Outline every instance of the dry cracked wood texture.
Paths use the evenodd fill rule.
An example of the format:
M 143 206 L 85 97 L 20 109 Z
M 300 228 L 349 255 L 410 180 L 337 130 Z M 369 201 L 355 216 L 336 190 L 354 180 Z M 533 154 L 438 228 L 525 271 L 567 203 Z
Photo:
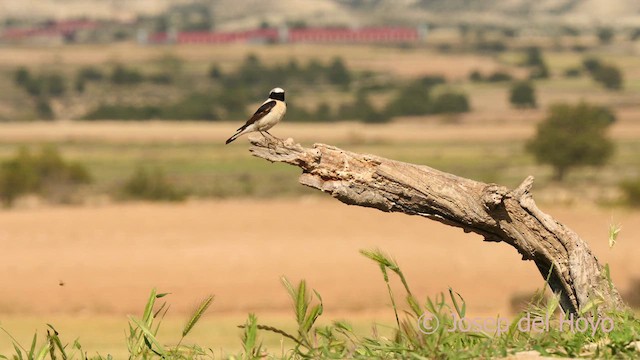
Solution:
M 591 302 L 601 302 L 599 311 L 618 310 L 626 308 L 619 294 L 586 244 L 577 234 L 542 211 L 537 207 L 530 193 L 533 183 L 533 177 L 529 176 L 514 190 L 495 184 L 487 184 L 440 171 L 427 166 L 401 162 L 372 155 L 349 152 L 330 145 L 316 144 L 311 148 L 302 147 L 291 139 L 280 142 L 257 136 L 250 136 L 252 154 L 272 162 L 282 162 L 301 168 L 300 183 L 327 193 L 346 204 L 371 207 L 387 212 L 400 212 L 410 215 L 418 215 L 482 235 L 486 241 L 505 242 L 516 248 L 524 260 L 532 260 L 553 291 L 559 295 L 561 308 L 568 313 L 577 313 Z

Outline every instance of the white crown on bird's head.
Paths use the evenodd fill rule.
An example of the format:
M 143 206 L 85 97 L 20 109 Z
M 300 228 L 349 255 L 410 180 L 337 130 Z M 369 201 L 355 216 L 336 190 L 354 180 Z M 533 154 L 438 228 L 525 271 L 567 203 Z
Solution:
M 278 87 L 271 89 L 269 96 L 270 99 L 274 99 L 284 101 L 284 96 L 285 92 L 282 88 Z

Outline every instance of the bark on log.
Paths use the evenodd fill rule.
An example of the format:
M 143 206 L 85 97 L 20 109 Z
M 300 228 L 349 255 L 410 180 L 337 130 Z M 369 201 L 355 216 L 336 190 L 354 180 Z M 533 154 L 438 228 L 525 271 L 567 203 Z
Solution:
M 305 148 L 289 139 L 284 142 L 277 142 L 258 136 L 251 136 L 249 140 L 253 145 L 250 150 L 253 155 L 274 162 L 282 162 L 302 168 L 299 183 L 326 192 L 346 204 L 371 207 L 387 212 L 400 212 L 410 215 L 418 215 L 482 235 L 486 241 L 504 242 L 516 248 L 524 260 L 533 260 L 544 280 L 548 278 L 551 290 L 560 297 L 560 305 L 566 313 L 576 313 L 591 301 L 601 301 L 600 311 L 627 309 L 617 290 L 606 277 L 601 266 L 584 241 L 576 233 L 552 218 L 537 207 L 530 193 L 533 183 L 533 177 L 529 176 L 514 190 L 495 184 L 487 184 L 440 171 L 426 166 L 400 162 L 372 155 L 354 153 L 324 144 L 315 144 L 313 148 Z

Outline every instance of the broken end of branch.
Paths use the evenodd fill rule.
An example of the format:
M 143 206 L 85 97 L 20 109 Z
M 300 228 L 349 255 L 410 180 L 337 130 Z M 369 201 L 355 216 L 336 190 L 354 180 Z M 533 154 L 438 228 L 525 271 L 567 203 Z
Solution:
M 513 191 L 513 194 L 516 199 L 519 199 L 525 196 L 530 196 L 530 192 L 532 188 L 534 179 L 534 177 L 530 175 L 528 177 L 524 179 L 522 183 Z

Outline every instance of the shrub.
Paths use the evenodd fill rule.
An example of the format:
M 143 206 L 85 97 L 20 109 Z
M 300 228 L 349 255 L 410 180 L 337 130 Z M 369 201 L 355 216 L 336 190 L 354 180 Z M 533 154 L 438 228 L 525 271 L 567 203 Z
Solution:
M 545 64 L 543 64 L 533 68 L 529 74 L 529 79 L 544 79 L 549 77 L 550 76 L 548 68 Z
M 536 100 L 535 90 L 532 83 L 527 81 L 521 81 L 513 84 L 510 90 L 510 94 L 509 99 L 510 103 L 515 107 L 520 108 L 533 108 L 537 107 Z
M 569 68 L 564 71 L 564 76 L 568 78 L 573 78 L 578 77 L 582 75 L 582 70 L 578 67 L 571 67 L 573 68 Z
M 623 84 L 623 79 L 622 72 L 616 66 L 610 65 L 601 65 L 593 74 L 593 79 L 598 82 L 602 84 L 605 88 L 614 90 L 618 90 L 622 88 Z
M 584 59 L 583 59 L 582 63 L 584 68 L 591 74 L 594 74 L 602 65 L 601 61 L 599 59 L 592 57 L 588 57 Z
M 334 115 L 330 106 L 325 102 L 321 102 L 316 109 L 315 114 L 314 116 L 317 121 L 325 122 L 334 120 Z
M 533 46 L 532 46 L 525 49 L 525 60 L 523 65 L 533 67 L 544 65 L 544 60 L 542 54 L 542 52 L 539 47 Z
M 135 199 L 157 201 L 181 201 L 185 199 L 187 194 L 184 190 L 180 190 L 172 183 L 168 180 L 164 172 L 159 168 L 151 169 L 141 166 L 139 166 L 123 186 L 122 191 L 123 195 L 128 198 Z
M 220 68 L 217 64 L 216 65 L 215 63 L 210 66 L 208 73 L 209 78 L 216 80 L 221 79 L 223 76 L 223 74 Z
M 348 87 L 351 81 L 351 75 L 344 63 L 341 57 L 336 57 L 328 67 L 327 70 L 327 78 L 330 83 L 336 85 L 344 87 Z
M 39 119 L 44 120 L 50 120 L 54 119 L 54 114 L 49 102 L 45 97 L 39 97 L 36 101 L 36 112 Z
M 368 98 L 365 93 L 359 93 L 353 105 L 353 109 L 355 118 L 359 119 L 364 122 L 369 123 L 381 123 L 388 122 L 391 118 L 383 111 L 379 111 L 374 108 L 371 104 Z
M 471 109 L 466 95 L 460 93 L 446 92 L 440 94 L 436 96 L 433 102 L 433 113 L 439 114 L 454 113 L 460 113 L 467 112 Z
M 613 29 L 609 27 L 602 27 L 597 30 L 597 36 L 601 44 L 607 44 L 609 43 L 613 40 L 615 33 Z
M 538 125 L 537 134 L 527 145 L 527 150 L 533 154 L 538 162 L 551 165 L 555 170 L 554 178 L 559 181 L 563 180 L 568 170 L 574 167 L 591 165 L 596 166 L 602 165 L 613 155 L 614 143 L 606 137 L 606 130 L 615 120 L 615 116 L 608 108 L 584 103 L 574 105 L 564 104 L 551 105 L 547 118 Z
M 139 107 L 126 105 L 109 105 L 103 104 L 83 116 L 84 120 L 146 120 L 159 118 L 161 113 L 161 108 L 154 106 L 143 106 Z
M 479 41 L 475 46 L 477 51 L 496 52 L 502 52 L 506 51 L 507 47 L 505 43 L 503 41 L 497 40 L 493 40 L 491 41 Z
M 144 79 L 143 75 L 139 71 L 132 69 L 128 69 L 122 65 L 118 64 L 114 68 L 111 75 L 111 82 L 118 85 L 135 84 L 142 82 Z
M 84 67 L 78 71 L 77 78 L 87 81 L 99 81 L 103 79 L 104 78 L 104 74 L 98 69 L 94 67 L 88 66 L 89 67 Z
M 202 93 L 193 93 L 174 104 L 160 109 L 159 110 L 159 117 L 164 119 L 179 120 L 219 120 L 220 117 L 215 107 L 215 99 L 210 95 Z
M 47 88 L 47 93 L 52 96 L 57 97 L 64 95 L 66 91 L 66 85 L 65 80 L 61 74 L 50 74 L 45 77 L 45 85 Z
M 39 154 L 34 156 L 27 148 L 21 148 L 16 155 L 0 164 L 0 197 L 6 206 L 12 205 L 16 198 L 22 195 L 30 193 L 53 196 L 56 189 L 63 187 L 69 187 L 73 188 L 77 185 L 84 184 L 91 182 L 91 176 L 82 164 L 65 161 L 55 147 L 44 147 Z
M 473 70 L 469 75 L 469 80 L 473 82 L 482 82 L 484 79 L 482 75 L 479 70 Z
M 156 84 L 170 84 L 173 82 L 173 78 L 170 74 L 163 72 L 159 73 L 153 74 L 148 77 L 149 81 Z
M 15 71 L 14 76 L 14 82 L 17 86 L 24 87 L 28 84 L 31 79 L 31 77 L 30 73 L 28 69 L 24 67 L 20 67 Z
M 509 73 L 502 71 L 497 71 L 491 74 L 492 75 L 487 76 L 485 80 L 488 82 L 503 82 L 512 81 L 513 77 Z
M 399 93 L 395 96 L 387 106 L 386 112 L 392 116 L 401 116 L 424 115 L 432 112 L 432 108 L 430 92 L 430 88 L 417 82 L 414 82 L 400 89 Z

